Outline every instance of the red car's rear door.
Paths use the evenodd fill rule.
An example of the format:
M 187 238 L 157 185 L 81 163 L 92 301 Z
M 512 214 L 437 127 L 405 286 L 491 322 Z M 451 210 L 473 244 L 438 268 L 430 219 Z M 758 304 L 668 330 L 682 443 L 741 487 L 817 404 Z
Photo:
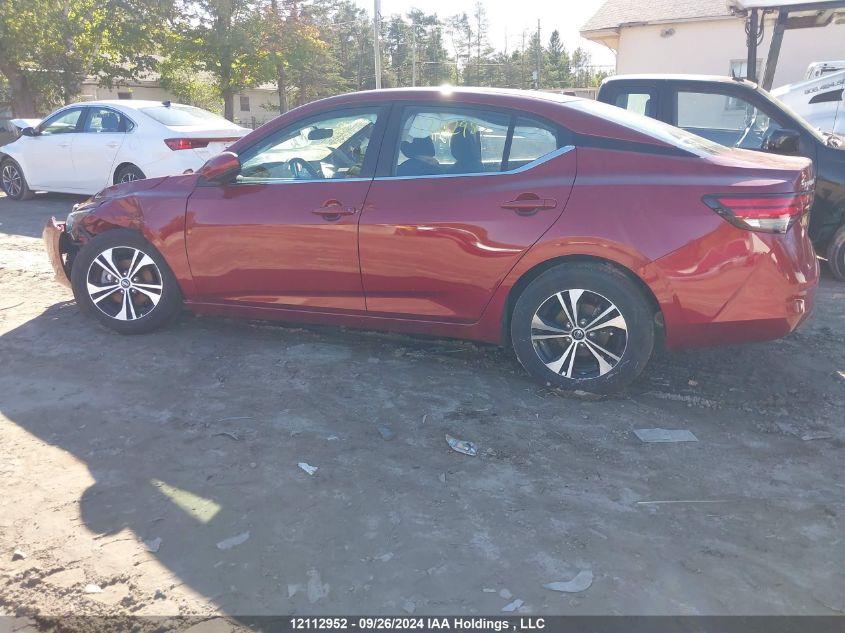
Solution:
M 364 311 L 358 254 L 357 223 L 371 181 L 384 124 L 382 106 L 326 111 L 274 132 L 240 153 L 242 167 L 239 175 L 226 184 L 201 183 L 190 196 L 187 207 L 187 253 L 200 300 L 319 310 Z
M 368 313 L 443 321 L 476 322 L 498 285 L 524 252 L 561 216 L 575 178 L 575 152 L 569 142 L 568 133 L 549 122 L 519 113 L 465 106 L 441 106 L 421 104 L 395 108 L 375 178 L 360 220 L 360 259 Z

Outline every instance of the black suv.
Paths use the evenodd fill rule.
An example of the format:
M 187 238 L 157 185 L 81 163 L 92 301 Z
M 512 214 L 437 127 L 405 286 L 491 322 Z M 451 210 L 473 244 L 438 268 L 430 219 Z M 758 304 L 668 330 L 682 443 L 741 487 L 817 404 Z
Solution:
M 816 196 L 811 213 L 809 233 L 818 253 L 827 258 L 830 269 L 839 280 L 845 281 L 845 139 L 813 129 L 806 121 L 755 83 L 734 78 L 693 75 L 661 75 L 625 75 L 608 78 L 601 85 L 597 97 L 600 101 L 652 117 L 727 146 L 783 154 L 801 155 L 813 159 L 816 170 Z

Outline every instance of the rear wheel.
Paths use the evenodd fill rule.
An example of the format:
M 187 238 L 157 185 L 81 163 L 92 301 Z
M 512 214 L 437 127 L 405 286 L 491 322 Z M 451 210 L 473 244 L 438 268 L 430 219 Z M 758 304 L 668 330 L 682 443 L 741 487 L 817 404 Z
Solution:
M 115 184 L 130 182 L 137 180 L 141 180 L 146 178 L 145 174 L 136 166 L 130 164 L 122 167 L 115 173 Z
M 616 391 L 634 380 L 647 364 L 654 346 L 654 324 L 652 311 L 640 288 L 623 273 L 608 265 L 577 263 L 557 266 L 543 273 L 528 285 L 517 300 L 511 320 L 511 336 L 514 349 L 520 362 L 533 377 L 556 388 L 601 393 Z
M 838 281 L 845 281 L 845 226 L 841 226 L 837 231 L 828 246 L 826 254 L 829 268 Z
M 0 185 L 7 196 L 15 200 L 27 200 L 34 197 L 34 193 L 29 187 L 22 170 L 16 161 L 7 158 L 0 166 Z
M 176 281 L 165 260 L 143 237 L 132 231 L 120 229 L 107 232 L 91 239 L 79 252 L 74 260 L 71 275 L 72 286 L 75 298 L 82 311 L 113 330 L 127 334 L 144 333 L 160 328 L 179 312 L 181 305 L 181 294 Z

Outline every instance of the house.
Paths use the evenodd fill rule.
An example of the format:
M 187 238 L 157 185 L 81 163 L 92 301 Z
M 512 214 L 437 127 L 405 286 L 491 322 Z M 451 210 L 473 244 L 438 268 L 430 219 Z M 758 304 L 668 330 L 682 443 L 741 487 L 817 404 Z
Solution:
M 581 29 L 581 36 L 607 46 L 616 53 L 616 74 L 647 73 L 680 73 L 745 76 L 747 54 L 744 18 L 731 15 L 726 0 L 608 0 Z M 801 80 L 810 62 L 842 58 L 845 51 L 845 19 L 837 15 L 830 25 L 816 28 L 789 29 L 785 32 L 773 83 L 774 87 Z M 758 77 L 762 77 L 776 14 L 768 13 L 763 21 L 763 38 L 758 50 Z

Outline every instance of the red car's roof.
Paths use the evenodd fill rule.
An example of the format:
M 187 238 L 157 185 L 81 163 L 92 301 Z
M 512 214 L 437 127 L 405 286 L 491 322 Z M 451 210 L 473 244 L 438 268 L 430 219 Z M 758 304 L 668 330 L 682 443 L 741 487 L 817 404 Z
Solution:
M 577 97 L 556 93 L 501 88 L 463 87 L 444 86 L 440 87 L 398 88 L 362 91 L 344 94 L 326 98 L 312 103 L 328 104 L 333 103 L 341 104 L 346 103 L 400 101 L 405 101 L 419 99 L 430 100 L 434 98 L 448 100 L 453 96 L 465 100 L 474 97 L 481 98 L 492 105 L 498 103 L 513 103 L 513 100 L 546 101 L 562 103 L 578 99 Z

